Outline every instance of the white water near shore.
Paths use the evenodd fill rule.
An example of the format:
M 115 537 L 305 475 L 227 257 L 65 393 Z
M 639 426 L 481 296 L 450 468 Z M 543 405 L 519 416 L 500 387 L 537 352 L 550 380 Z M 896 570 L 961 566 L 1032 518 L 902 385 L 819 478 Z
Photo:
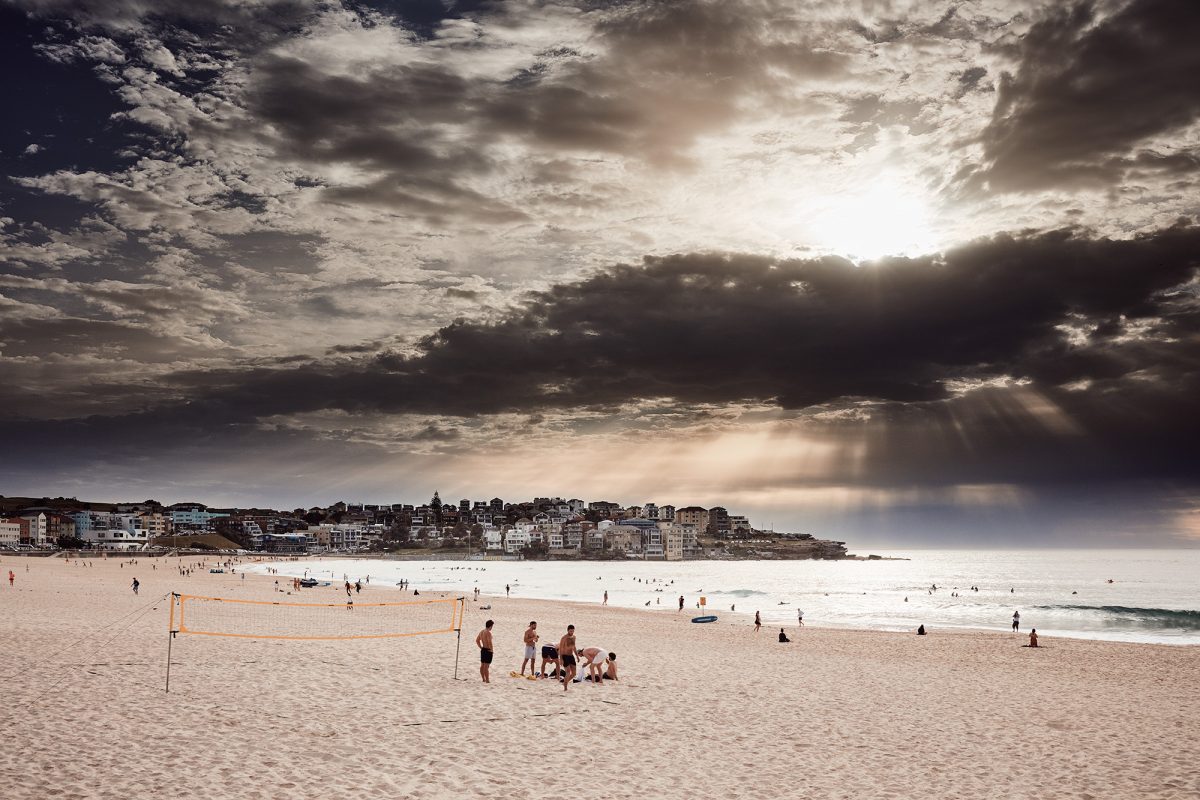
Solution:
M 370 575 L 374 587 L 407 579 L 417 590 L 471 592 L 477 585 L 485 595 L 504 595 L 506 583 L 518 597 L 599 603 L 607 589 L 611 605 L 675 612 L 680 594 L 685 597 L 685 611 L 696 615 L 699 596 L 707 598 L 706 612 L 723 615 L 761 612 L 764 624 L 795 626 L 798 608 L 804 611 L 806 625 L 885 630 L 960 628 L 1009 630 L 1014 609 L 1021 612 L 1022 632 L 1034 626 L 1044 635 L 1148 643 L 1200 644 L 1200 550 L 1130 550 L 934 551 L 880 552 L 883 556 L 910 560 L 864 561 L 787 561 L 589 562 L 314 559 L 273 564 L 284 575 L 322 574 L 339 582 L 345 574 L 352 580 Z

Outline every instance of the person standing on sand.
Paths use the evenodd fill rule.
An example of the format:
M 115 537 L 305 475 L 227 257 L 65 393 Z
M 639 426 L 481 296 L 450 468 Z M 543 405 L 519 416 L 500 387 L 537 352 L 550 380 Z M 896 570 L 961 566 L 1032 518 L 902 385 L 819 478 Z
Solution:
M 603 596 L 603 600 L 602 605 L 607 605 L 608 601 L 608 594 L 607 590 L 605 590 Z
M 13 571 L 9 569 L 8 574 L 8 578 L 10 586 L 11 587 L 14 585 L 15 575 Z
M 486 621 L 484 629 L 480 631 L 476 638 L 475 642 L 480 649 L 480 655 L 481 661 L 480 672 L 483 683 L 490 683 L 490 665 L 492 661 L 493 653 L 493 647 L 492 630 L 494 621 L 490 619 Z
M 137 595 L 139 591 L 140 584 L 136 577 L 132 581 L 131 587 L 134 594 Z
M 798 626 L 803 628 L 804 624 L 804 612 L 798 608 Z
M 506 584 L 506 597 L 510 596 L 510 588 L 511 588 L 509 584 Z
M 755 615 L 754 626 L 755 633 L 759 633 L 761 626 L 761 621 L 760 612 L 756 611 Z
M 1019 628 L 1019 621 L 1020 619 L 1019 610 L 1015 610 L 1012 619 L 1012 631 L 1017 632 Z
M 684 597 L 681 595 L 679 598 L 679 603 L 678 610 L 682 612 L 684 605 Z
M 531 675 L 535 672 L 536 660 L 536 643 L 539 637 L 536 631 L 537 622 L 532 620 L 524 634 L 524 658 L 522 662 L 520 673 L 523 677 L 526 663 L 528 663 Z
M 574 625 L 568 625 L 567 632 L 560 640 L 558 648 L 561 664 L 560 670 L 564 691 L 568 690 L 571 681 L 576 677 L 576 638 Z

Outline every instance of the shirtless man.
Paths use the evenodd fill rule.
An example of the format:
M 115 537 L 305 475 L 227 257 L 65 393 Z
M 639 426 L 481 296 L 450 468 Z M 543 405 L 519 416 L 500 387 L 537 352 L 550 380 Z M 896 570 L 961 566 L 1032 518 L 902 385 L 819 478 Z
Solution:
M 583 660 L 583 666 L 588 667 L 588 679 L 595 683 L 599 683 L 602 678 L 606 651 L 598 647 L 588 647 L 578 652 L 578 654 Z
M 526 663 L 528 663 L 531 674 L 534 672 L 536 657 L 536 643 L 539 637 L 536 631 L 537 622 L 532 620 L 524 634 L 524 657 L 521 667 L 521 674 L 523 677 Z
M 480 649 L 481 664 L 480 669 L 481 678 L 484 683 L 490 683 L 490 665 L 492 661 L 493 653 L 493 647 L 492 630 L 494 621 L 490 619 L 486 621 L 484 629 L 480 631 L 476 638 L 475 642 Z
M 562 683 L 565 691 L 569 689 L 570 682 L 576 677 L 576 638 L 574 625 L 568 625 L 567 631 L 558 644 L 558 651 L 561 662 Z

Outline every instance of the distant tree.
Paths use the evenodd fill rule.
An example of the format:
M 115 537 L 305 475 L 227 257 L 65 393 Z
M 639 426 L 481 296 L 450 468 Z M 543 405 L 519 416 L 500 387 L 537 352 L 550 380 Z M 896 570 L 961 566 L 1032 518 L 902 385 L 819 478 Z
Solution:
M 435 492 L 430 502 L 430 507 L 434 514 L 434 519 L 436 526 L 440 529 L 442 526 L 442 502 L 436 489 Z
M 63 535 L 56 538 L 56 545 L 62 549 L 85 549 L 91 546 L 88 542 L 76 536 Z

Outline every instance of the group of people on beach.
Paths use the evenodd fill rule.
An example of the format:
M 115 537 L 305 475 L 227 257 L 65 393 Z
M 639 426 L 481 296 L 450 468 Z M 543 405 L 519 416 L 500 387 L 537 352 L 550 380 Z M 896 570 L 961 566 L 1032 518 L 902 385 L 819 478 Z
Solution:
M 579 683 L 585 680 L 598 684 L 605 680 L 617 680 L 617 655 L 597 646 L 579 648 L 574 625 L 568 625 L 566 631 L 555 646 L 547 644 L 540 647 L 541 663 L 539 670 L 534 668 L 538 655 L 538 643 L 540 639 L 536 621 L 531 621 L 523 636 L 524 657 L 519 672 L 510 673 L 512 677 L 522 677 L 534 680 L 555 678 L 563 687 L 565 693 L 572 683 Z M 483 683 L 490 683 L 490 666 L 494 658 L 493 620 L 489 619 L 474 641 L 480 650 L 480 674 Z M 580 662 L 588 671 L 587 676 L 578 676 L 578 666 Z M 526 666 L 530 672 L 526 676 Z

